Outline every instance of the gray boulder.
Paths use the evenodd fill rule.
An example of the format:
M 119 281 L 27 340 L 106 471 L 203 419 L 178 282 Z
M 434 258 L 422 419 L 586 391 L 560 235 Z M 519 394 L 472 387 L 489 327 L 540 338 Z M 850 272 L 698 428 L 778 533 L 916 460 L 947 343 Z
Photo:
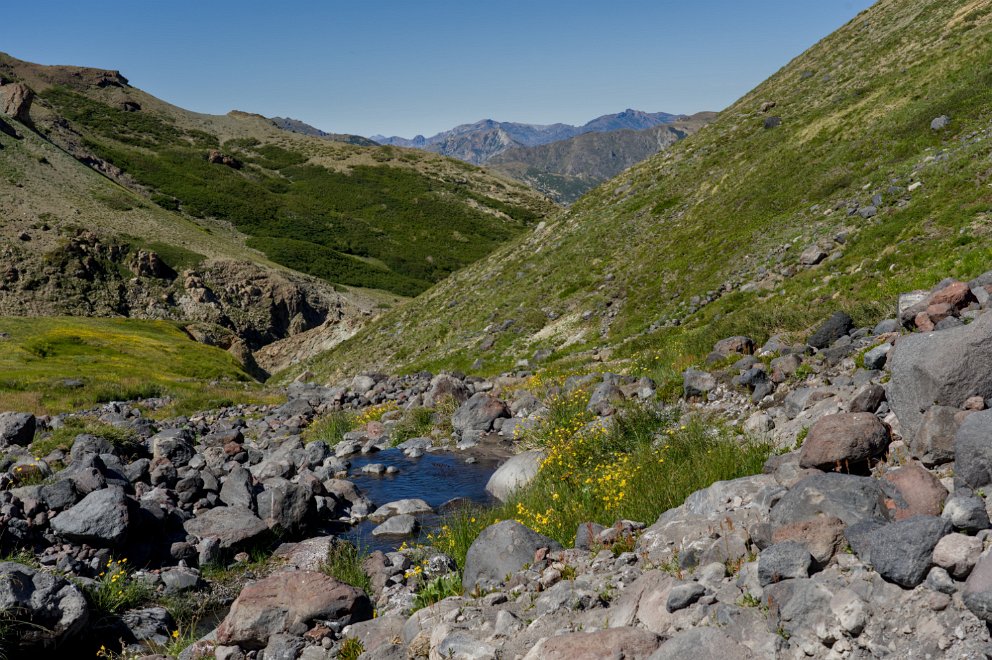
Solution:
M 800 578 L 808 577 L 812 564 L 812 556 L 804 544 L 792 540 L 772 545 L 761 552 L 758 561 L 758 579 L 762 586 L 779 582 L 785 579 Z
M 200 539 L 217 538 L 220 548 L 225 550 L 239 547 L 248 544 L 261 537 L 269 531 L 268 525 L 248 508 L 235 506 L 231 507 L 216 507 L 203 512 L 183 524 L 186 532 Z
M 0 414 L 0 448 L 12 445 L 27 446 L 32 442 L 36 431 L 36 419 L 34 415 L 29 413 L 6 412 Z
M 924 412 L 935 404 L 959 409 L 970 396 L 992 397 L 992 314 L 982 314 L 971 324 L 938 332 L 916 333 L 901 337 L 888 357 L 892 375 L 888 393 L 888 401 L 899 421 L 905 437 L 912 438 L 921 424 Z
M 374 522 L 381 522 L 391 517 L 401 515 L 410 515 L 427 514 L 432 513 L 433 510 L 425 500 L 418 498 L 408 498 L 390 502 L 378 508 L 367 517 Z
M 287 481 L 279 481 L 272 484 L 267 484 L 265 489 L 256 498 L 258 511 L 258 515 L 271 529 L 289 533 L 297 532 L 303 529 L 308 518 L 315 510 L 311 489 L 302 484 L 294 484 Z
M 866 520 L 884 522 L 887 518 L 884 495 L 877 481 L 870 477 L 862 477 L 838 473 L 823 473 L 808 477 L 799 482 L 782 497 L 771 510 L 770 517 L 773 525 L 780 526 L 811 519 L 823 514 L 833 516 L 843 521 L 846 526 Z
M 530 450 L 513 456 L 500 466 L 491 476 L 486 486 L 486 491 L 501 501 L 506 501 L 514 491 L 529 484 L 535 478 L 546 455 L 543 450 Z
M 940 539 L 953 530 L 949 520 L 933 516 L 916 516 L 903 520 L 881 525 L 873 521 L 867 521 L 848 527 L 845 534 L 852 549 L 859 558 L 874 569 L 885 579 L 906 588 L 912 588 L 922 583 L 932 565 L 933 551 Z
M 127 535 L 130 519 L 128 503 L 123 489 L 116 487 L 110 487 L 91 492 L 75 505 L 54 517 L 51 521 L 51 527 L 56 534 L 71 541 L 99 546 L 116 546 L 123 542 Z
M 509 411 L 505 403 L 487 393 L 481 392 L 474 395 L 458 408 L 452 418 L 452 425 L 456 431 L 461 432 L 472 430 L 487 432 L 492 429 L 493 423 L 496 419 L 510 417 Z
M 962 595 L 965 604 L 971 612 L 984 621 L 992 624 L 992 551 L 986 551 L 980 558 L 967 579 Z
M 908 443 L 911 455 L 917 458 L 928 467 L 944 464 L 954 460 L 954 447 L 955 437 L 960 426 L 960 422 L 957 418 L 958 409 L 947 406 L 931 406 L 923 416 L 919 427 Z
M 726 660 L 749 660 L 755 657 L 749 648 L 735 641 L 728 634 L 716 627 L 700 626 L 679 632 L 663 643 L 657 651 L 650 656 L 649 660 L 712 660 L 718 658 Z
M 948 127 L 951 121 L 950 117 L 946 115 L 940 115 L 932 120 L 930 126 L 932 130 L 936 131 L 940 131 Z
M 886 397 L 885 390 L 883 386 L 873 383 L 868 383 L 861 387 L 855 394 L 848 405 L 848 412 L 853 413 L 875 413 Z
M 591 395 L 587 408 L 588 411 L 599 416 L 605 416 L 613 414 L 616 409 L 616 405 L 625 399 L 623 392 L 612 377 L 608 377 L 596 387 Z
M 184 429 L 168 429 L 157 434 L 150 439 L 153 457 L 168 459 L 176 468 L 185 466 L 195 453 L 194 447 L 190 433 Z
M 822 349 L 829 346 L 838 339 L 848 334 L 853 327 L 853 321 L 849 315 L 844 312 L 838 311 L 826 320 L 807 340 L 807 344 L 813 348 Z
M 992 409 L 969 414 L 956 433 L 954 446 L 955 460 L 955 481 L 974 489 L 992 484 Z
M 983 499 L 974 494 L 970 489 L 961 488 L 955 490 L 953 494 L 947 499 L 944 505 L 942 516 L 950 521 L 954 528 L 970 533 L 974 533 L 992 527 Z
M 255 499 L 252 484 L 252 474 L 242 466 L 237 466 L 228 474 L 221 487 L 219 494 L 220 501 L 231 508 L 236 506 L 251 509 L 255 509 Z
M 540 549 L 561 550 L 561 546 L 555 541 L 532 530 L 513 520 L 507 520 L 490 526 L 483 530 L 472 544 L 467 552 L 463 577 L 463 584 L 467 592 L 487 583 L 499 583 L 508 575 L 520 570 L 524 565 L 534 561 L 535 552 Z
M 671 613 L 681 610 L 695 603 L 705 594 L 706 590 L 702 585 L 696 582 L 689 582 L 674 586 L 669 593 L 666 603 L 666 610 Z
M 1 651 L 12 652 L 8 657 L 33 657 L 40 652 L 45 655 L 61 648 L 61 653 L 73 654 L 65 644 L 84 629 L 89 617 L 89 608 L 85 597 L 79 588 L 63 578 L 14 562 L 0 562 L 0 620 L 7 622 Z M 12 643 L 13 648 L 7 648 L 7 643 Z
M 692 368 L 688 368 L 683 374 L 683 394 L 686 399 L 691 399 L 704 396 L 716 387 L 716 380 L 712 375 L 707 372 Z
M 419 528 L 419 524 L 417 520 L 413 515 L 405 514 L 400 514 L 389 518 L 372 530 L 372 535 L 377 537 L 382 536 L 410 536 Z

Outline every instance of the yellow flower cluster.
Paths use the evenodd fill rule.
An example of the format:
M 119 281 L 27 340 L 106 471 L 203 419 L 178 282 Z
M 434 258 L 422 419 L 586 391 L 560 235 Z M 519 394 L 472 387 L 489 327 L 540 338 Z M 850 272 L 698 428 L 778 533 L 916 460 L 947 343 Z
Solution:
M 376 421 L 380 421 L 383 416 L 388 412 L 398 409 L 398 404 L 393 401 L 388 401 L 384 403 L 371 406 L 364 409 L 355 417 L 354 422 L 355 428 L 360 427 L 370 422 Z

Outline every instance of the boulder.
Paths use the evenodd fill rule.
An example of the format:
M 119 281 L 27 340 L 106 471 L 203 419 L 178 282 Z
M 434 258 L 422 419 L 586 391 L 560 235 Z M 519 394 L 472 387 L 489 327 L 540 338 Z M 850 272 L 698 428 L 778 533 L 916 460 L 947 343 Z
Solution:
M 880 385 L 873 383 L 868 383 L 861 387 L 855 394 L 848 405 L 847 411 L 850 413 L 875 413 L 886 397 L 884 388 Z
M 248 508 L 237 506 L 217 507 L 204 511 L 183 524 L 186 532 L 200 539 L 216 538 L 221 549 L 227 550 L 247 545 L 269 532 L 269 526 Z
M 592 632 L 568 633 L 542 639 L 524 656 L 524 660 L 576 660 L 580 658 L 622 658 L 626 660 L 647 660 L 659 647 L 662 639 L 657 635 L 645 630 L 629 627 L 618 627 Z
M 305 632 L 317 619 L 343 625 L 373 618 L 372 604 L 362 591 L 318 572 L 304 571 L 286 571 L 276 573 L 245 587 L 234 602 L 229 612 L 216 631 L 217 642 L 223 645 L 237 645 L 248 650 L 264 648 L 273 635 L 290 632 L 297 634 Z
M 258 516 L 267 524 L 269 528 L 277 531 L 293 533 L 301 531 L 315 511 L 312 490 L 303 484 L 295 484 L 284 480 L 273 484 L 268 484 L 264 490 L 257 495 Z
M 372 535 L 376 537 L 385 536 L 410 536 L 419 528 L 419 524 L 417 520 L 414 516 L 406 514 L 401 514 L 390 517 L 372 530 Z
M 933 551 L 933 563 L 937 566 L 944 568 L 954 579 L 963 580 L 968 576 L 976 564 L 983 550 L 983 542 L 978 538 L 958 533 L 954 533 L 946 535 L 938 542 Z
M 127 535 L 130 521 L 129 508 L 123 489 L 116 487 L 109 487 L 104 489 L 91 492 L 76 504 L 54 517 L 51 521 L 52 530 L 60 536 L 71 541 L 104 547 L 121 545 Z
M 424 405 L 427 407 L 433 407 L 437 405 L 445 399 L 451 399 L 460 404 L 465 402 L 470 396 L 470 391 L 467 385 L 463 381 L 446 374 L 440 374 L 433 379 L 428 390 L 424 395 Z
M 774 527 L 783 526 L 817 517 L 822 514 L 833 516 L 842 520 L 846 526 L 866 520 L 884 522 L 887 518 L 887 510 L 884 503 L 884 495 L 877 481 L 870 477 L 862 477 L 838 473 L 823 473 L 810 476 L 798 482 L 771 508 L 770 519 Z
M 954 446 L 955 454 L 955 482 L 963 484 L 973 489 L 979 488 L 992 484 L 992 409 L 969 414 L 956 433 Z
M 908 444 L 911 456 L 919 459 L 926 467 L 934 467 L 954 460 L 954 440 L 961 423 L 957 417 L 958 409 L 947 406 L 931 406 L 923 416 L 917 431 L 911 437 Z
M 36 657 L 40 652 L 43 658 L 60 649 L 66 658 L 74 652 L 65 644 L 84 630 L 89 617 L 89 608 L 85 597 L 80 588 L 61 577 L 37 570 L 16 562 L 0 562 L 0 617 L 5 627 L 0 652 L 10 653 L 9 657 Z
M 705 587 L 697 582 L 687 582 L 672 587 L 669 593 L 666 603 L 666 610 L 671 613 L 681 610 L 697 602 L 706 592 Z
M 951 121 L 950 117 L 946 115 L 940 115 L 932 120 L 930 126 L 933 131 L 939 131 L 943 130 L 948 127 Z
M 248 470 L 239 465 L 231 470 L 222 484 L 219 494 L 219 500 L 229 507 L 238 507 L 254 509 L 256 505 L 251 474 Z
M 932 473 L 915 462 L 911 462 L 906 465 L 886 472 L 882 477 L 881 487 L 890 497 L 885 501 L 890 510 L 890 515 L 895 521 L 919 515 L 934 516 L 941 516 L 948 493 L 946 489 Z
M 713 352 L 725 357 L 732 354 L 751 355 L 755 352 L 755 341 L 749 337 L 743 336 L 734 336 L 717 341 L 713 348 Z
M 863 362 L 866 369 L 873 370 L 881 370 L 887 362 L 888 354 L 892 348 L 892 344 L 884 343 L 865 352 L 863 356 Z
M 992 314 L 983 314 L 970 324 L 938 332 L 916 333 L 901 337 L 888 357 L 892 375 L 888 393 L 888 401 L 899 422 L 905 437 L 912 438 L 921 424 L 924 412 L 935 404 L 959 409 L 967 399 L 976 395 L 986 399 L 992 397 Z
M 955 528 L 966 532 L 973 533 L 992 527 L 986 508 L 984 500 L 966 488 L 959 488 L 946 500 L 942 516 L 950 521 Z
M 452 425 L 456 431 L 461 432 L 472 430 L 487 432 L 492 430 L 493 423 L 496 419 L 510 417 L 509 411 L 505 403 L 487 393 L 481 392 L 474 395 L 458 408 L 452 418 Z
M 555 541 L 532 530 L 513 520 L 507 520 L 490 526 L 483 530 L 469 548 L 466 557 L 463 578 L 463 585 L 467 591 L 473 591 L 476 587 L 491 583 L 499 583 L 508 575 L 520 570 L 523 566 L 534 561 L 535 552 L 540 549 L 561 550 L 561 546 Z
M 29 413 L 6 412 L 0 414 L 0 449 L 11 445 L 28 446 L 33 440 L 36 429 L 36 419 L 34 415 Z
M 880 456 L 886 449 L 890 440 L 890 435 L 887 427 L 871 413 L 839 413 L 822 417 L 811 427 L 803 445 L 800 457 L 800 467 L 850 471 L 863 468 L 869 460 Z
M 700 626 L 677 632 L 669 639 L 651 656 L 651 660 L 711 660 L 715 659 L 732 660 L 749 660 L 755 656 L 749 648 L 737 642 L 718 627 Z
M 529 484 L 535 478 L 546 455 L 543 450 L 530 450 L 513 456 L 500 466 L 491 476 L 486 486 L 486 491 L 501 501 L 506 501 L 514 491 Z
M 837 517 L 826 515 L 820 515 L 808 520 L 804 520 L 775 528 L 772 534 L 772 543 L 780 545 L 788 541 L 795 541 L 804 544 L 806 551 L 810 554 L 817 565 L 824 566 L 834 555 L 845 547 L 846 543 L 844 536 L 844 523 Z
M 11 83 L 0 86 L 0 111 L 10 117 L 26 123 L 30 121 L 29 111 L 34 97 L 34 93 L 32 89 L 23 83 Z
M 992 550 L 987 550 L 980 557 L 970 574 L 965 584 L 962 594 L 964 604 L 979 618 L 988 623 L 992 623 Z
M 390 502 L 378 508 L 368 516 L 370 520 L 377 522 L 381 522 L 393 516 L 404 515 L 430 514 L 433 510 L 427 502 L 422 499 L 416 498 L 409 498 Z
M 908 519 L 881 525 L 874 521 L 867 521 L 850 526 L 846 531 L 846 536 L 853 551 L 860 559 L 873 568 L 885 579 L 906 588 L 912 588 L 922 583 L 932 564 L 933 551 L 939 541 L 952 531 L 950 522 L 942 518 L 931 516 L 917 516 Z
M 716 380 L 712 375 L 707 372 L 693 368 L 688 368 L 683 374 L 683 394 L 686 399 L 691 399 L 703 397 L 710 391 L 716 387 Z
M 758 575 L 759 583 L 763 586 L 787 579 L 808 577 L 812 564 L 812 556 L 804 544 L 794 541 L 788 541 L 772 545 L 761 552 L 758 561 Z
M 616 405 L 624 400 L 624 393 L 616 383 L 614 379 L 608 377 L 595 388 L 592 393 L 586 410 L 598 416 L 605 416 L 612 415 L 616 410 Z
M 853 321 L 849 315 L 844 312 L 838 311 L 828 318 L 807 340 L 807 344 L 812 347 L 818 349 L 826 348 L 839 338 L 848 334 L 853 327 Z

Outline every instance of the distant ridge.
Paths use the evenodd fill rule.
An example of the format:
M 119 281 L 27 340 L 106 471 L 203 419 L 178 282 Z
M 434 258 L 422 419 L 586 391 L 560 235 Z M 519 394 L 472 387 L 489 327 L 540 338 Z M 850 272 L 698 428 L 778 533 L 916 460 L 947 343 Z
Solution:
M 580 126 L 558 123 L 546 125 L 496 121 L 491 119 L 485 119 L 469 124 L 460 125 L 427 138 L 419 135 L 411 139 L 394 136 L 375 135 L 370 138 L 377 144 L 415 148 L 442 154 L 475 164 L 485 164 L 492 157 L 514 147 L 532 147 L 565 140 L 591 132 L 608 132 L 620 130 L 641 130 L 686 119 L 686 115 L 676 115 L 664 112 L 650 113 L 632 109 L 627 109 L 622 112 L 600 116 Z
M 291 132 L 314 137 L 317 137 L 336 142 L 341 142 L 361 146 L 380 146 L 377 142 L 361 136 L 349 134 L 345 134 L 329 133 L 297 119 L 282 117 L 271 117 L 270 120 L 279 128 Z

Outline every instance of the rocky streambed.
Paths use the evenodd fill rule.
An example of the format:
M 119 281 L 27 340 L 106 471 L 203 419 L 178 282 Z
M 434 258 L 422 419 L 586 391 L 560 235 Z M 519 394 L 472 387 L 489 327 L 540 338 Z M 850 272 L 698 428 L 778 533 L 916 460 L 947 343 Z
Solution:
M 541 454 L 519 453 L 494 472 L 497 463 L 520 447 L 513 441 L 548 412 L 520 373 L 485 380 L 452 374 L 393 377 L 361 375 L 335 387 L 294 383 L 283 406 L 233 407 L 181 419 L 153 420 L 147 413 L 156 403 L 107 405 L 88 414 L 85 428 L 73 416 L 39 419 L 18 412 L 0 415 L 4 458 L 0 468 L 0 548 L 14 560 L 0 563 L 0 600 L 7 657 L 59 657 L 108 649 L 134 655 L 169 655 L 179 626 L 163 603 L 213 599 L 221 619 L 214 629 L 194 631 L 180 658 L 409 658 L 763 658 L 988 657 L 992 652 L 992 526 L 986 489 L 992 488 L 992 314 L 987 313 L 992 275 L 901 297 L 897 317 L 865 329 L 840 312 L 807 337 L 771 337 L 763 346 L 744 336 L 723 339 L 704 363 L 685 372 L 682 415 L 713 414 L 779 446 L 758 475 L 712 484 L 654 520 L 579 525 L 569 548 L 511 519 L 486 528 L 470 546 L 461 575 L 462 592 L 426 606 L 418 597 L 425 584 L 456 574 L 455 561 L 439 550 L 411 543 L 458 497 L 484 504 L 493 493 L 503 498 L 535 473 Z M 569 378 L 558 389 L 590 393 L 586 412 L 608 426 L 626 399 L 656 405 L 651 380 L 600 373 Z M 331 577 L 325 565 L 341 537 L 368 540 L 364 591 Z M 313 437 L 314 422 L 343 409 L 367 410 L 387 411 L 331 444 Z M 436 418 L 429 436 L 400 440 L 404 410 L 435 406 L 448 397 L 458 405 Z M 79 428 L 67 447 L 34 459 L 25 447 L 60 428 Z M 113 606 L 117 572 L 126 585 L 142 584 L 154 598 Z M 259 560 L 259 549 L 275 550 L 271 559 Z

